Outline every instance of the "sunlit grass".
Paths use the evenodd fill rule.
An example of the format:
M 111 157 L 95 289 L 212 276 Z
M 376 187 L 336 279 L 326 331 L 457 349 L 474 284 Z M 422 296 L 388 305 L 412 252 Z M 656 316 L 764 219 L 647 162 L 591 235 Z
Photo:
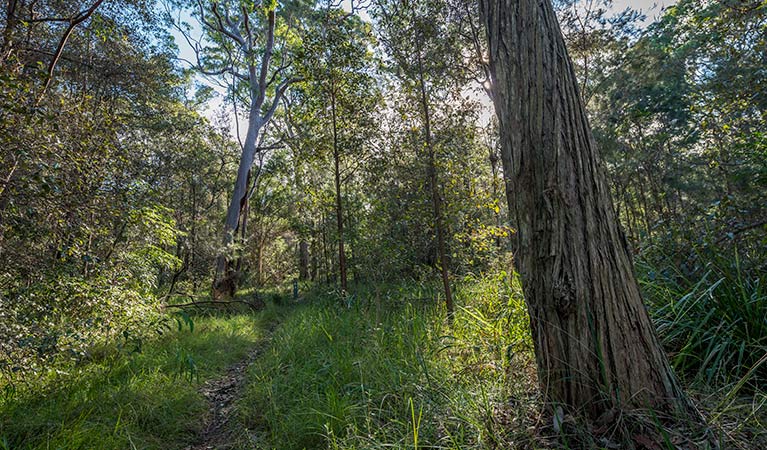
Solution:
M 130 344 L 94 349 L 89 363 L 75 367 L 63 367 L 0 402 L 0 448 L 64 448 L 68 449 L 183 448 L 194 441 L 208 407 L 198 391 L 201 382 L 219 375 L 257 346 L 262 352 L 248 371 L 245 388 L 233 421 L 232 449 L 453 449 L 538 448 L 557 438 L 541 436 L 544 401 L 537 387 L 527 315 L 518 280 L 502 275 L 481 278 L 469 277 L 455 282 L 456 312 L 452 325 L 448 325 L 439 287 L 424 282 L 359 286 L 343 299 L 330 288 L 319 287 L 305 295 L 299 305 L 275 292 L 269 303 L 280 303 L 261 312 L 194 316 L 192 328 L 183 318 L 160 338 L 143 344 L 141 353 L 133 353 Z M 764 394 L 754 387 L 749 372 L 703 393 L 693 386 L 692 395 L 702 403 L 711 422 L 728 445 L 764 441 Z M 709 295 L 737 288 L 736 283 L 725 287 L 692 292 Z M 689 310 L 688 324 L 693 324 L 698 310 Z M 667 316 L 655 316 L 661 325 Z
M 524 404 L 528 403 L 530 382 L 530 340 L 525 318 L 516 315 L 524 310 L 520 296 L 500 278 L 469 282 L 457 290 L 458 308 L 452 328 L 446 324 L 444 310 L 435 290 L 428 285 L 414 284 L 356 289 L 348 302 L 331 295 L 310 295 L 310 303 L 293 312 L 273 335 L 270 348 L 251 369 L 246 394 L 239 404 L 242 427 L 251 431 L 242 437 L 241 448 L 317 449 L 412 448 L 488 448 L 524 437 L 498 421 L 510 398 L 518 398 L 519 404 L 513 413 L 520 421 L 529 412 Z M 514 377 L 508 376 L 513 365 Z
M 264 325 L 261 316 L 240 315 L 197 316 L 193 318 L 193 328 L 182 320 L 180 329 L 176 326 L 154 341 L 143 343 L 141 353 L 135 353 L 130 347 L 119 350 L 115 347 L 101 349 L 90 363 L 53 373 L 46 379 L 37 380 L 34 385 L 20 387 L 14 395 L 5 398 L 0 405 L 0 448 L 61 449 L 115 449 L 148 448 L 165 449 L 180 448 L 194 440 L 208 406 L 198 391 L 201 382 L 220 373 L 228 366 L 241 359 L 263 337 Z

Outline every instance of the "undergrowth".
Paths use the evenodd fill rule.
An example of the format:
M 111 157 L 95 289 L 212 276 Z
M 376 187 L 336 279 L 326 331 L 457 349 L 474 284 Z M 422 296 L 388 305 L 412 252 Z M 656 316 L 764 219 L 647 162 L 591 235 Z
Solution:
M 767 381 L 767 288 L 762 274 L 745 270 L 736 251 L 732 258 L 717 254 L 707 255 L 696 272 L 691 274 L 669 265 L 659 269 L 640 264 L 642 284 L 655 325 L 676 370 L 692 383 L 718 386 L 742 382 L 743 387 L 753 390 Z
M 574 424 L 567 432 L 555 433 L 537 385 L 528 320 L 517 279 L 509 283 L 505 276 L 477 279 L 470 277 L 456 283 L 457 311 L 452 325 L 448 327 L 438 288 L 428 284 L 412 283 L 397 285 L 359 287 L 344 299 L 335 292 L 312 292 L 303 305 L 293 310 L 273 335 L 270 347 L 250 369 L 246 393 L 239 403 L 239 449 L 370 449 L 405 448 L 459 449 L 542 448 L 608 448 L 616 443 L 593 436 L 591 427 Z M 763 407 L 767 398 L 755 385 L 746 396 L 743 383 L 719 381 L 706 391 L 693 384 L 690 393 L 705 412 L 724 448 L 762 448 L 766 440 Z M 753 371 L 738 378 L 753 383 Z M 654 309 L 658 323 L 663 326 L 664 316 Z M 686 370 L 675 357 L 678 371 Z M 659 427 L 659 436 L 667 432 Z
M 659 248 L 652 250 L 657 253 L 654 264 L 643 258 L 637 264 L 640 281 L 648 307 L 661 340 L 678 375 L 684 380 L 689 392 L 700 402 L 709 422 L 717 431 L 727 448 L 758 449 L 767 447 L 767 345 L 767 290 L 760 257 L 753 251 L 740 251 L 736 247 L 726 251 L 708 246 L 700 246 L 692 250 L 684 263 L 680 263 Z
M 129 342 L 91 350 L 90 361 L 74 366 L 58 366 L 42 377 L 13 389 L 6 385 L 5 395 L 0 401 L 0 449 L 117 449 L 146 448 L 165 449 L 182 448 L 195 438 L 207 408 L 205 400 L 198 392 L 199 384 L 221 372 L 228 366 L 242 358 L 263 335 L 262 315 L 235 314 L 214 316 L 196 316 L 189 320 L 181 320 L 157 339 L 138 345 Z
M 501 277 L 461 283 L 456 294 L 458 305 L 452 328 L 447 326 L 438 291 L 425 284 L 358 288 L 345 300 L 331 294 L 315 293 L 309 296 L 308 304 L 297 309 L 274 333 L 270 347 L 249 372 L 249 383 L 244 397 L 239 404 L 243 433 L 239 444 L 243 448 L 314 449 L 443 448 L 507 448 L 530 438 L 524 426 L 511 427 L 511 423 L 526 424 L 537 414 L 531 359 L 531 342 L 518 285 L 511 288 Z
M 100 448 L 182 448 L 195 440 L 208 407 L 198 391 L 201 382 L 221 374 L 227 366 L 242 359 L 266 333 L 268 322 L 279 322 L 258 360 L 249 368 L 243 396 L 237 401 L 231 443 L 234 449 L 405 449 L 600 448 L 586 426 L 570 435 L 550 435 L 552 426 L 536 381 L 528 319 L 518 280 L 504 274 L 489 277 L 467 277 L 455 283 L 456 313 L 449 326 L 438 286 L 414 281 L 395 285 L 359 285 L 345 297 L 327 287 L 314 287 L 297 306 L 280 294 L 272 294 L 270 307 L 257 314 L 201 315 L 189 320 L 180 315 L 178 325 L 151 342 L 126 341 L 92 350 L 87 364 L 60 365 L 38 379 L 5 391 L 0 404 L 0 448 Z M 711 263 L 705 276 L 694 282 L 667 272 L 641 272 L 647 301 L 671 358 L 726 448 L 763 448 L 767 443 L 763 384 L 764 350 L 765 290 L 754 273 L 729 272 Z M 573 442 L 592 442 L 581 447 Z

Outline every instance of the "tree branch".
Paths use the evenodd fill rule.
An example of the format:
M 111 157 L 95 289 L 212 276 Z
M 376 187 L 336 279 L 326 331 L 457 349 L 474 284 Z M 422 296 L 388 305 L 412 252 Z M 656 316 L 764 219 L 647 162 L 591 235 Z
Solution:
M 275 17 L 275 11 L 271 9 L 268 13 L 268 17 L 267 38 L 266 45 L 261 63 L 260 72 L 258 83 L 259 94 L 258 96 L 257 103 L 259 107 L 263 103 L 266 93 L 266 79 L 269 66 L 273 51 L 274 43 Z
M 67 42 L 74 30 L 76 26 L 88 19 L 105 0 L 96 0 L 91 7 L 77 14 L 76 16 L 69 20 L 69 24 L 60 40 L 51 62 L 48 67 L 46 82 L 37 101 L 37 105 L 41 101 L 45 93 L 49 87 L 52 80 L 55 68 L 60 58 L 64 48 Z
M 268 122 L 271 118 L 279 105 L 281 99 L 286 91 L 290 85 L 294 83 L 303 81 L 303 78 L 294 78 L 283 81 L 277 90 L 273 101 L 267 113 L 263 118 L 264 122 Z

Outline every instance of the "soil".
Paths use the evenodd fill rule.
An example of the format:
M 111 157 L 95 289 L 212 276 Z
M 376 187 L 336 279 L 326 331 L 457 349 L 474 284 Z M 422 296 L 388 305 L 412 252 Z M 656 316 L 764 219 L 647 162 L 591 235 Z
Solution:
M 257 359 L 263 347 L 259 346 L 253 350 L 241 361 L 229 367 L 224 375 L 218 378 L 206 381 L 200 389 L 201 394 L 205 397 L 210 407 L 204 421 L 204 427 L 198 438 L 196 443 L 188 447 L 187 450 L 227 449 L 231 447 L 233 431 L 229 425 L 235 413 L 235 402 L 240 396 L 246 377 L 247 368 Z

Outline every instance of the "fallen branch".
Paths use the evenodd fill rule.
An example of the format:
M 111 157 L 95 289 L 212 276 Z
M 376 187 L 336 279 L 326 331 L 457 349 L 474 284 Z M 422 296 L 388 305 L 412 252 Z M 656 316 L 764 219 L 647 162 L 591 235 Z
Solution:
M 164 308 L 176 308 L 197 307 L 201 307 L 205 305 L 222 305 L 243 304 L 255 310 L 259 310 L 262 306 L 261 304 L 239 300 L 221 301 L 210 300 L 208 301 L 196 301 L 187 303 L 179 304 L 173 304 L 163 305 Z

